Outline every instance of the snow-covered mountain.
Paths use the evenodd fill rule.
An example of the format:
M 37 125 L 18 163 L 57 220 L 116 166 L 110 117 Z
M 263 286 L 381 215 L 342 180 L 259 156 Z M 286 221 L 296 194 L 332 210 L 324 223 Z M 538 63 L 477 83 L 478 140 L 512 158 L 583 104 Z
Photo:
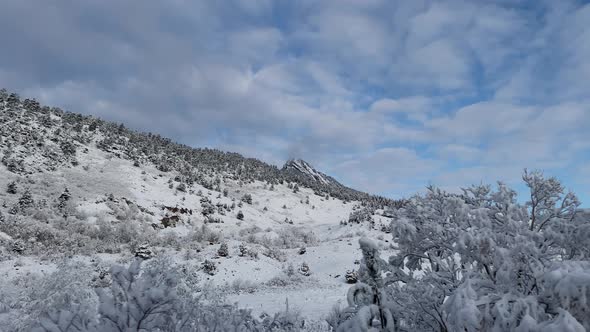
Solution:
M 310 164 L 305 161 L 301 159 L 289 159 L 282 168 L 285 170 L 292 170 L 297 172 L 304 176 L 306 176 L 313 180 L 325 185 L 336 185 L 340 186 L 342 185 L 332 178 L 320 172 L 313 168 Z
M 39 105 L 36 101 L 0 91 L 0 331 L 110 331 L 125 330 L 168 331 L 196 331 L 335 331 L 372 331 L 431 331 L 471 330 L 582 331 L 590 329 L 588 307 L 590 271 L 589 213 L 577 210 L 578 200 L 573 193 L 565 194 L 559 182 L 538 172 L 525 172 L 523 179 L 532 190 L 531 202 L 518 204 L 515 192 L 501 183 L 495 189 L 485 185 L 467 187 L 462 194 L 449 193 L 434 187 L 408 201 L 395 201 L 350 189 L 301 160 L 290 160 L 282 169 L 235 153 L 185 146 L 155 134 L 139 133 L 119 124 Z M 128 328 L 147 315 L 149 328 Z
M 80 279 L 92 284 L 108 277 L 108 265 L 129 262 L 135 255 L 165 257 L 167 261 L 195 274 L 198 285 L 212 285 L 228 301 L 253 310 L 255 314 L 283 311 L 286 299 L 310 321 L 322 319 L 338 301 L 344 306 L 347 289 L 346 271 L 358 268 L 354 262 L 361 258 L 357 240 L 364 235 L 382 239 L 378 243 L 387 251 L 390 244 L 383 237 L 391 219 L 382 215 L 383 211 L 394 209 L 400 202 L 360 192 L 345 186 L 301 160 L 291 160 L 282 168 L 234 153 L 204 148 L 194 148 L 173 142 L 156 134 L 136 132 L 121 125 L 43 105 L 0 90 L 0 294 L 14 303 L 0 300 L 0 325 L 24 331 L 39 317 L 39 307 L 14 304 L 33 294 L 26 291 L 30 278 L 49 281 L 70 278 L 64 274 L 57 278 L 52 273 L 64 273 L 60 264 L 81 264 L 75 271 L 87 271 Z M 304 265 L 309 268 L 309 272 L 298 272 Z M 227 254 L 220 254 L 221 246 L 225 246 Z

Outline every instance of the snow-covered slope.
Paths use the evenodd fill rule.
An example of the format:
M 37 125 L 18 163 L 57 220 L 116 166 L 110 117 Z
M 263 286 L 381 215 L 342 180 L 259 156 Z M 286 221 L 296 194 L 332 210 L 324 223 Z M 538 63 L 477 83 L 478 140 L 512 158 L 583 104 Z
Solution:
M 314 169 L 310 164 L 305 161 L 301 159 L 289 159 L 285 164 L 283 168 L 289 170 L 294 170 L 300 173 L 304 176 L 306 176 L 314 180 L 326 185 L 330 184 L 334 184 L 341 185 L 332 178 Z
M 49 274 L 65 259 L 85 262 L 99 272 L 111 263 L 129 261 L 142 247 L 196 273 L 200 284 L 215 287 L 230 300 L 257 313 L 283 311 L 285 301 L 311 319 L 318 320 L 327 315 L 335 303 L 344 303 L 348 285 L 344 277 L 345 271 L 357 269 L 355 261 L 361 258 L 357 240 L 365 234 L 377 239 L 386 254 L 390 246 L 383 233 L 390 221 L 382 212 L 395 206 L 395 202 L 355 191 L 345 187 L 300 159 L 287 162 L 285 170 L 234 154 L 208 149 L 194 149 L 173 143 L 156 135 L 136 133 L 116 124 L 40 106 L 35 102 L 4 95 L 0 100 L 0 150 L 3 154 L 0 171 L 0 291 L 21 292 L 27 287 L 18 281 Z M 0 309 L 7 306 L 9 310 L 0 310 L 0 324 L 13 320 L 27 310 L 0 302 Z M 209 274 L 202 268 L 205 261 L 213 261 L 217 272 Z M 311 274 L 305 276 L 297 271 L 304 263 L 310 268 Z M 218 253 L 222 243 L 228 246 L 227 257 Z

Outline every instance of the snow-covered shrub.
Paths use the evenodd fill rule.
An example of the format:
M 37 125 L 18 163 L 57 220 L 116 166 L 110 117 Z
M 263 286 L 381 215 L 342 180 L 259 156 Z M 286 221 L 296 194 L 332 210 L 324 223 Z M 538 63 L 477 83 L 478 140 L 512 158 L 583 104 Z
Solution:
M 357 283 L 358 279 L 358 274 L 353 270 L 347 270 L 345 274 L 346 283 L 353 284 Z
M 279 312 L 272 316 L 267 316 L 263 319 L 262 323 L 264 330 L 269 331 L 279 331 L 283 332 L 290 331 L 299 331 L 304 327 L 305 323 L 304 319 L 300 315 L 299 311 L 291 309 L 289 306 L 288 300 L 287 298 L 285 302 L 286 306 L 284 311 Z
M 281 229 L 277 232 L 278 236 L 273 242 L 274 245 L 284 249 L 295 248 L 299 248 L 305 246 L 312 246 L 318 244 L 318 238 L 312 231 L 308 231 L 303 228 L 295 227 L 287 227 Z
M 252 203 L 252 198 L 251 194 L 245 194 L 241 197 L 241 201 L 251 205 Z
M 386 268 L 387 264 L 380 256 L 378 246 L 372 241 L 366 238 L 360 238 L 359 243 L 363 256 L 358 273 L 358 281 L 355 285 L 351 287 L 347 295 L 348 306 L 346 320 L 338 325 L 337 331 L 347 332 L 348 331 L 369 331 L 373 329 L 376 331 L 396 331 L 397 327 L 391 311 L 387 306 L 388 295 L 384 287 L 383 273 Z
M 298 271 L 301 275 L 308 276 L 312 275 L 311 274 L 311 272 L 310 268 L 307 263 L 303 262 L 299 268 Z
M 7 186 L 7 193 L 10 194 L 16 194 L 17 192 L 17 186 L 16 182 L 12 181 Z
M 576 234 L 586 234 L 590 220 L 577 218 L 578 201 L 574 194 L 566 192 L 555 178 L 545 178 L 541 172 L 525 172 L 523 178 L 531 193 L 529 201 L 525 205 L 517 204 L 515 192 L 500 182 L 496 190 L 484 185 L 467 188 L 460 194 L 451 194 L 433 187 L 428 188 L 426 195 L 413 197 L 395 216 L 391 229 L 397 252 L 386 262 L 379 257 L 376 246 L 370 250 L 363 249 L 363 260 L 356 289 L 367 283 L 366 275 L 374 275 L 364 293 L 369 295 L 366 299 L 379 299 L 380 304 L 370 303 L 357 311 L 355 318 L 341 325 L 346 326 L 362 320 L 366 329 L 376 317 L 385 317 L 388 325 L 392 318 L 394 328 L 405 330 L 468 331 L 506 331 L 510 330 L 537 331 L 561 330 L 582 331 L 590 328 L 590 303 L 586 300 L 589 296 L 590 266 L 587 253 L 588 238 Z M 373 267 L 377 267 L 380 273 L 373 274 L 369 257 L 373 257 Z
M 222 243 L 219 248 L 217 252 L 218 256 L 222 257 L 226 257 L 229 255 L 229 251 L 227 243 Z
M 210 275 L 214 275 L 217 271 L 217 266 L 214 261 L 209 260 L 205 260 L 202 264 L 202 268 L 204 272 Z
M 205 223 L 223 223 L 223 221 L 222 219 L 218 217 L 214 217 L 210 215 L 208 215 L 205 220 Z
M 206 217 L 211 215 L 215 213 L 216 209 L 214 205 L 208 201 L 206 201 L 201 203 L 202 209 L 201 214 Z
M 262 253 L 263 253 L 263 255 L 276 260 L 280 262 L 282 262 L 286 261 L 286 256 L 284 252 L 277 248 L 271 247 L 267 247 Z
M 284 274 L 280 274 L 273 277 L 265 282 L 265 285 L 269 287 L 276 287 L 281 288 L 286 287 L 293 284 L 292 279 L 292 278 L 287 276 Z
M 239 247 L 239 254 L 237 254 L 241 257 L 247 256 L 249 251 L 248 249 L 244 244 L 240 244 Z
M 144 259 L 149 259 L 153 257 L 153 252 L 149 249 L 149 245 L 145 243 L 141 244 L 134 250 L 134 254 L 136 258 L 137 257 L 146 260 Z
M 122 221 L 136 221 L 147 220 L 137 205 L 133 203 L 128 200 L 124 198 L 120 200 L 107 200 L 105 203 L 111 210 L 116 219 Z
M 153 228 L 146 223 L 139 223 L 131 220 L 122 222 L 114 223 L 102 220 L 97 221 L 98 228 L 95 235 L 101 242 L 101 248 L 107 249 L 108 252 L 115 252 L 120 249 L 121 245 L 126 245 L 131 247 L 135 247 L 143 243 L 151 244 L 157 240 L 156 234 Z
M 259 243 L 256 234 L 260 233 L 263 230 L 259 227 L 254 225 L 254 226 L 249 227 L 242 229 L 238 230 L 238 235 L 244 239 L 247 243 Z
M 219 243 L 221 241 L 222 237 L 220 233 L 210 229 L 208 226 L 203 224 L 199 227 L 194 227 L 188 235 L 187 237 L 190 241 L 199 242 Z
M 5 319 L 11 326 L 3 326 L 8 331 L 31 331 L 37 323 L 43 321 L 50 315 L 54 316 L 65 308 L 69 311 L 72 306 L 76 306 L 77 315 L 71 317 L 71 321 L 83 324 L 89 320 L 85 317 L 95 316 L 97 299 L 93 290 L 89 286 L 94 273 L 90 266 L 80 262 L 68 261 L 59 264 L 55 272 L 44 276 L 30 275 L 24 278 L 15 279 L 12 283 L 5 284 L 5 288 L 0 289 L 0 297 L 9 310 L 7 314 L 12 319 Z M 62 331 L 85 331 L 72 329 Z
M 11 247 L 12 251 L 20 254 L 24 252 L 26 248 L 24 241 L 23 241 L 19 239 L 13 242 Z
M 97 289 L 95 295 L 83 286 L 88 280 L 80 278 L 72 282 L 71 278 L 78 275 L 69 269 L 60 270 L 67 271 L 65 278 L 58 278 L 55 283 L 71 282 L 70 288 L 83 289 L 82 294 L 90 297 L 79 296 L 74 292 L 68 293 L 69 288 L 64 288 L 59 294 L 70 294 L 76 297 L 65 297 L 66 301 L 53 301 L 51 306 L 40 305 L 40 314 L 25 316 L 12 320 L 18 328 L 9 330 L 43 332 L 66 331 L 70 332 L 131 331 L 223 332 L 228 331 L 254 332 L 259 331 L 300 331 L 304 323 L 296 311 L 289 309 L 271 316 L 266 315 L 262 321 L 254 318 L 249 310 L 238 309 L 236 305 L 227 305 L 213 288 L 198 289 L 198 276 L 185 266 L 179 267 L 171 266 L 168 258 L 157 258 L 143 265 L 140 260 L 135 260 L 128 266 L 112 266 L 111 273 L 113 281 L 110 287 Z M 57 289 L 54 287 L 46 287 L 42 289 Z M 244 288 L 245 283 L 238 287 Z
M 87 246 L 93 245 L 92 240 L 87 236 L 74 232 L 53 227 L 49 224 L 28 218 L 21 218 L 19 217 L 10 219 L 3 223 L 0 223 L 0 230 L 14 239 L 26 243 L 26 247 L 31 254 L 42 255 L 54 253 L 66 253 L 64 252 L 74 253 L 78 252 Z
M 279 287 L 281 288 L 296 284 L 300 284 L 304 281 L 302 276 L 295 267 L 290 263 L 283 267 L 280 273 L 265 282 L 265 285 L 272 287 Z
M 330 327 L 330 331 L 335 331 L 338 327 L 343 322 L 351 318 L 354 313 L 350 313 L 348 308 L 342 309 L 339 301 L 338 303 L 334 304 L 332 308 L 328 314 L 325 318 L 326 321 Z
M 361 208 L 363 209 L 356 210 L 350 213 L 347 223 L 348 224 L 359 224 L 372 221 L 372 216 L 373 212 L 371 209 L 367 208 Z
M 30 209 L 34 207 L 35 203 L 29 190 L 27 189 L 21 196 L 18 201 L 8 212 L 11 214 L 23 214 L 25 213 Z
M 250 249 L 248 253 L 248 255 L 249 257 L 254 259 L 257 260 L 259 258 L 258 251 L 251 249 Z
M 248 293 L 252 293 L 256 291 L 257 285 L 251 281 L 239 278 L 234 280 L 233 280 L 229 286 L 229 287 L 233 292 L 238 293 L 244 292 Z
M 134 260 L 128 268 L 121 266 L 113 266 L 111 270 L 112 282 L 110 289 L 99 289 L 97 293 L 100 301 L 98 325 L 102 331 L 113 330 L 125 331 L 132 330 L 154 330 L 166 328 L 173 316 L 176 298 L 175 286 L 177 281 L 172 274 L 161 274 L 155 269 L 145 269 L 141 271 L 141 260 Z

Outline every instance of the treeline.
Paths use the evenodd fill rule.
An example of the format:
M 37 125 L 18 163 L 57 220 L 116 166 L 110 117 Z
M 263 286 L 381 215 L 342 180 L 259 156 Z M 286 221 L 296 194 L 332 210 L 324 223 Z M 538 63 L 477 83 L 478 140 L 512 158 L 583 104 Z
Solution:
M 8 137 L 5 142 L 0 141 L 0 147 L 3 153 L 2 162 L 11 171 L 17 173 L 37 172 L 47 170 L 54 170 L 61 165 L 77 165 L 78 152 L 85 152 L 86 145 L 93 143 L 100 149 L 115 156 L 133 161 L 138 166 L 145 163 L 153 164 L 161 171 L 166 172 L 175 170 L 181 174 L 183 182 L 188 184 L 197 183 L 213 191 L 224 178 L 229 178 L 246 183 L 256 181 L 265 182 L 269 185 L 286 183 L 295 183 L 311 189 L 318 195 L 332 197 L 346 201 L 361 201 L 363 205 L 378 208 L 402 206 L 403 202 L 369 194 L 349 188 L 335 181 L 323 183 L 299 172 L 270 165 L 255 158 L 247 158 L 237 153 L 205 148 L 195 148 L 174 142 L 157 134 L 147 133 L 131 130 L 123 125 L 93 117 L 65 111 L 56 107 L 43 106 L 33 99 L 21 99 L 19 95 L 2 89 L 0 95 L 1 122 L 0 137 Z M 27 163 L 27 157 L 36 153 L 44 157 L 43 166 L 36 163 Z

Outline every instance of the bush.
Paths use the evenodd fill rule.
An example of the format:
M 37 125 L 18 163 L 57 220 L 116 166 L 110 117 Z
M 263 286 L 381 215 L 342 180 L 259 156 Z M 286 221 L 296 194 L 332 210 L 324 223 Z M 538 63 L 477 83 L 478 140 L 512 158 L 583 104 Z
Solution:
M 297 312 L 286 306 L 285 310 L 272 316 L 264 315 L 261 320 L 254 318 L 249 310 L 240 309 L 236 306 L 224 304 L 218 293 L 210 289 L 198 289 L 192 286 L 198 284 L 197 276 L 185 267 L 171 267 L 168 259 L 162 257 L 142 266 L 141 260 L 135 260 L 128 266 L 115 266 L 111 267 L 112 283 L 108 288 L 98 288 L 95 296 L 85 284 L 88 278 L 79 278 L 83 273 L 75 273 L 71 268 L 61 269 L 60 275 L 52 275 L 50 280 L 58 284 L 70 285 L 70 288 L 54 287 L 44 282 L 34 289 L 52 290 L 27 297 L 27 305 L 33 304 L 37 314 L 17 317 L 18 313 L 8 312 L 16 318 L 9 322 L 16 324 L 9 330 L 42 332 L 55 331 L 82 332 L 115 331 L 185 331 L 194 332 L 207 331 L 213 332 L 236 331 L 248 332 L 261 331 L 299 331 L 303 325 L 303 321 Z M 238 290 L 252 290 L 254 286 L 248 282 L 237 280 L 230 286 Z M 34 302 L 43 295 L 44 302 Z M 87 270 L 79 270 L 90 276 Z M 22 303 L 22 299 L 17 299 L 17 303 Z M 54 297 L 46 295 L 55 293 Z
M 297 248 L 316 245 L 319 242 L 315 234 L 311 231 L 307 231 L 303 228 L 291 227 L 287 227 L 289 228 L 284 228 L 278 231 L 278 237 L 273 241 L 275 246 L 286 249 L 291 248 Z
M 217 271 L 217 267 L 214 261 L 206 260 L 202 263 L 202 268 L 204 272 L 210 275 L 214 275 Z
M 3 285 L 9 287 L 0 289 L 0 297 L 5 306 L 9 309 L 7 315 L 13 318 L 3 320 L 10 325 L 4 327 L 8 331 L 31 331 L 40 321 L 44 321 L 46 316 L 64 308 L 70 308 L 73 304 L 76 306 L 75 310 L 85 316 L 94 316 L 96 310 L 97 298 L 90 285 L 95 272 L 90 266 L 80 262 L 71 261 L 59 263 L 55 272 L 45 276 L 30 275 L 24 278 L 15 279 L 13 284 Z
M 349 310 L 357 315 L 342 324 L 337 331 L 357 328 L 361 330 L 375 325 L 384 330 L 426 330 L 449 331 L 511 330 L 534 331 L 582 331 L 590 328 L 590 303 L 585 300 L 590 297 L 590 264 L 587 260 L 590 243 L 588 236 L 578 236 L 590 229 L 590 220 L 576 218 L 576 209 L 579 203 L 574 193 L 566 193 L 556 179 L 544 177 L 541 172 L 525 172 L 523 178 L 530 191 L 530 200 L 524 205 L 518 204 L 515 192 L 500 182 L 494 191 L 488 186 L 481 185 L 464 189 L 462 194 L 452 194 L 430 186 L 425 196 L 415 196 L 395 215 L 391 231 L 398 250 L 387 262 L 380 258 L 378 246 L 365 238 L 360 241 L 363 257 L 359 271 L 359 281 L 349 292 Z
M 196 227 L 192 229 L 188 236 L 189 241 L 193 241 L 201 243 L 204 242 L 215 243 L 219 243 L 221 240 L 221 234 L 212 230 L 208 227 L 205 224 L 200 227 Z
M 279 249 L 275 248 L 266 248 L 266 249 L 263 253 L 263 255 L 276 260 L 280 262 L 284 262 L 286 261 L 286 257 L 284 253 Z
M 241 199 L 241 201 L 251 205 L 252 203 L 252 198 L 251 194 L 244 194 Z
M 9 183 L 7 187 L 7 193 L 12 194 L 16 194 L 17 192 L 17 187 L 16 182 L 13 181 Z
M 258 286 L 249 280 L 237 279 L 233 281 L 232 281 L 229 287 L 233 292 L 238 293 L 244 292 L 248 293 L 252 293 L 256 291 L 257 287 Z
M 229 254 L 228 245 L 226 243 L 222 243 L 220 247 L 217 252 L 217 254 L 221 257 L 227 257 Z

